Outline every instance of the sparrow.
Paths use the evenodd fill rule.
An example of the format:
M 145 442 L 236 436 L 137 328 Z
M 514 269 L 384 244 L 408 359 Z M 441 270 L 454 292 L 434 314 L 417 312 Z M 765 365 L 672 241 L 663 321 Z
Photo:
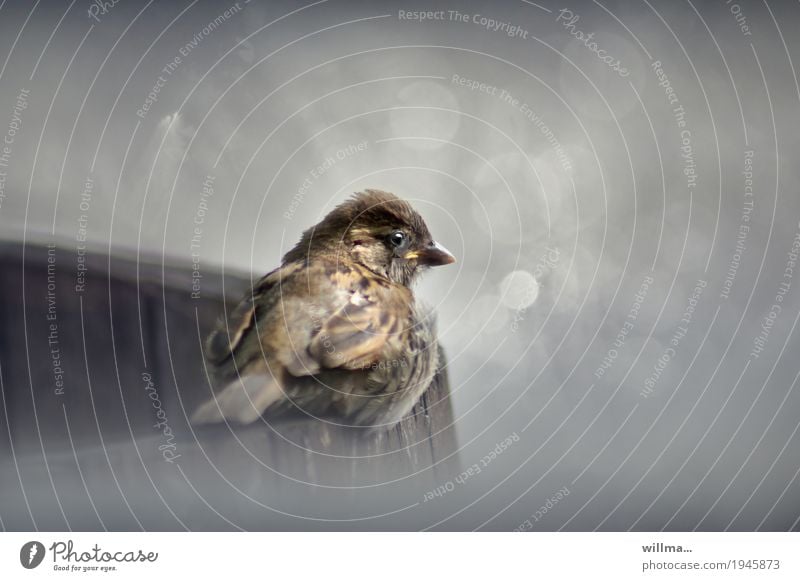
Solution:
M 372 189 L 357 193 L 333 209 L 321 222 L 305 231 L 297 244 L 283 257 L 281 266 L 261 278 L 226 319 L 221 320 L 206 341 L 205 354 L 213 381 L 221 389 L 193 413 L 192 423 L 201 424 L 228 421 L 249 424 L 268 412 L 279 414 L 298 409 L 313 417 L 330 417 L 348 426 L 390 427 L 406 416 L 431 383 L 439 366 L 439 349 L 433 317 L 415 301 L 412 286 L 420 273 L 428 268 L 456 262 L 454 256 L 433 239 L 422 217 L 406 202 L 387 192 Z

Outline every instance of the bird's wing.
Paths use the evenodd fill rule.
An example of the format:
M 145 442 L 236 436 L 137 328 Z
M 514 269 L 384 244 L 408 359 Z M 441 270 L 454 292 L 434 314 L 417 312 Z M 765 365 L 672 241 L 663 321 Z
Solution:
M 258 316 L 272 308 L 278 299 L 276 293 L 268 292 L 289 272 L 296 268 L 291 266 L 285 273 L 280 268 L 263 277 L 229 315 L 227 319 L 220 320 L 206 342 L 206 358 L 212 364 L 217 383 L 221 384 L 214 397 L 207 401 L 195 411 L 191 419 L 193 424 L 214 423 L 226 420 L 249 423 L 257 419 L 271 405 L 282 398 L 283 393 L 280 386 L 262 358 L 256 331 Z
M 214 331 L 209 335 L 205 347 L 207 360 L 216 365 L 223 364 L 234 355 L 256 325 L 256 320 L 259 314 L 267 311 L 272 308 L 279 298 L 279 293 L 269 292 L 284 279 L 290 276 L 298 269 L 297 265 L 288 265 L 272 271 L 260 279 L 253 288 L 230 313 L 227 318 L 220 319 Z
M 379 360 L 387 342 L 400 331 L 402 317 L 408 313 L 407 298 L 400 290 L 393 292 L 371 287 L 366 292 L 360 283 L 365 273 L 336 264 L 333 268 L 324 262 L 311 265 L 287 265 L 266 275 L 209 337 L 206 345 L 207 359 L 221 371 L 223 378 L 233 377 L 246 371 L 249 366 L 262 360 L 263 355 L 270 356 L 293 376 L 313 375 L 324 369 L 360 369 Z
M 209 361 L 215 364 L 219 364 L 229 358 L 244 336 L 253 325 L 255 317 L 255 296 L 249 296 L 244 298 L 230 314 L 227 320 L 222 320 L 208 338 L 206 344 L 206 355 Z
M 326 369 L 362 369 L 386 357 L 387 349 L 391 352 L 408 310 L 408 298 L 403 291 L 387 292 L 372 288 L 364 291 L 361 275 L 339 265 L 333 271 L 325 264 L 289 264 L 265 276 L 209 337 L 206 346 L 207 357 L 222 388 L 217 395 L 198 409 L 192 417 L 193 423 L 214 423 L 224 419 L 247 423 L 254 421 L 269 407 L 282 398 L 286 379 L 317 374 Z
M 354 294 L 352 299 L 345 304 L 323 323 L 319 331 L 310 342 L 308 349 L 310 355 L 321 367 L 331 369 L 361 369 L 381 359 L 382 352 L 390 338 L 398 332 L 399 327 L 398 312 L 389 305 L 379 304 Z

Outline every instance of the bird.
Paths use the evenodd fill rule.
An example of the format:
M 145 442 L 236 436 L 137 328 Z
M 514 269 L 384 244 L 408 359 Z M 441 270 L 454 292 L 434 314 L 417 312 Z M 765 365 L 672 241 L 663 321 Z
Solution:
M 440 351 L 433 314 L 416 302 L 412 287 L 423 270 L 456 262 L 453 254 L 434 240 L 422 216 L 407 202 L 386 191 L 371 189 L 356 193 L 329 212 L 318 224 L 304 231 L 298 243 L 282 257 L 281 265 L 258 280 L 227 318 L 222 317 L 205 342 L 205 357 L 217 392 L 196 410 L 191 418 L 193 424 L 228 423 L 249 424 L 263 417 L 297 412 L 347 426 L 389 429 L 407 415 L 430 385 L 440 365 Z

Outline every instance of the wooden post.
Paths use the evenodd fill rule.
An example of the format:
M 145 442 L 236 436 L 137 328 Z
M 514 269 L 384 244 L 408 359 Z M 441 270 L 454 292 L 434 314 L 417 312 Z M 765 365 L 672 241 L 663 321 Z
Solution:
M 92 254 L 84 257 L 82 272 L 73 247 L 20 246 L 0 244 L 0 267 L 5 275 L 0 304 L 0 377 L 3 381 L 0 402 L 0 514 L 6 527 L 17 530 L 81 528 L 154 529 L 208 528 L 305 528 L 296 511 L 331 516 L 333 522 L 347 522 L 358 506 L 395 506 L 385 497 L 390 489 L 395 500 L 418 501 L 423 491 L 443 480 L 457 465 L 457 449 L 447 375 L 443 370 L 411 413 L 392 430 L 375 434 L 300 417 L 242 427 L 188 425 L 187 417 L 210 394 L 201 352 L 201 342 L 221 313 L 224 300 L 232 306 L 250 284 L 249 275 L 203 271 L 200 298 L 192 298 L 192 270 L 183 264 L 161 264 L 153 259 Z

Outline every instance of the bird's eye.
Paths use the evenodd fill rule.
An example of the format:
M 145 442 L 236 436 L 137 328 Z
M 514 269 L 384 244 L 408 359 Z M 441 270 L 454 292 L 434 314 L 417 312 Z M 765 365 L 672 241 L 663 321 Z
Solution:
M 394 247 L 399 248 L 403 248 L 407 244 L 408 238 L 406 234 L 403 231 L 397 230 L 392 232 L 389 236 L 389 241 Z

